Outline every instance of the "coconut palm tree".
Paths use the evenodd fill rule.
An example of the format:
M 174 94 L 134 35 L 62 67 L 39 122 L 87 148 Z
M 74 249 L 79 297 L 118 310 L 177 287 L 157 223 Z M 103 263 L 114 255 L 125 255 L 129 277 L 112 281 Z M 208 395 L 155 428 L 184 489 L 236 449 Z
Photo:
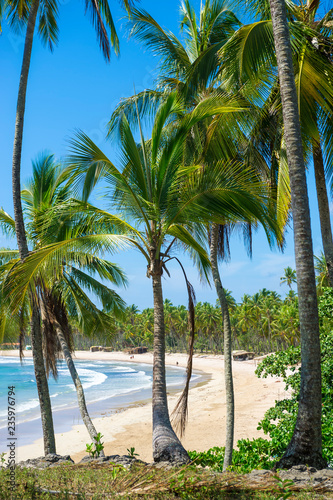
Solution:
M 137 110 L 149 116 L 163 98 L 172 91 L 177 91 L 182 97 L 189 111 L 207 95 L 214 96 L 222 93 L 221 83 L 218 79 L 219 64 L 219 52 L 228 39 L 232 36 L 240 23 L 225 1 L 217 0 L 207 0 L 201 7 L 199 19 L 188 0 L 184 0 L 181 4 L 181 27 L 184 33 L 184 43 L 162 28 L 148 13 L 141 9 L 133 9 L 130 22 L 131 33 L 155 55 L 159 57 L 159 73 L 157 89 L 146 91 L 128 99 L 124 99 L 112 115 L 109 125 L 109 135 L 112 136 L 119 129 L 119 125 L 123 112 L 131 122 Z M 192 161 L 197 161 L 209 166 L 220 158 L 240 160 L 240 145 L 237 140 L 242 142 L 242 149 L 246 140 L 242 126 L 238 123 L 237 116 L 231 113 L 223 118 L 224 123 L 216 122 L 214 129 L 214 141 L 209 141 L 207 131 L 207 121 L 196 125 L 187 139 L 188 146 L 187 155 L 192 156 Z M 228 405 L 233 399 L 231 351 L 232 344 L 230 322 L 225 318 L 229 315 L 220 276 L 217 270 L 217 265 L 213 261 L 218 255 L 217 249 L 210 248 L 210 252 L 214 281 L 225 321 L 223 322 L 225 344 L 224 349 L 225 379 Z M 228 450 L 233 439 L 227 437 L 227 450 L 225 454 L 224 469 L 231 465 L 232 448 Z M 214 244 L 218 245 L 221 233 L 215 225 L 210 231 Z M 233 405 L 228 412 L 228 429 L 233 429 L 233 423 L 229 425 L 229 417 L 233 422 Z M 232 94 L 228 97 L 233 100 Z M 213 149 L 209 144 L 214 144 Z M 213 236 L 216 232 L 218 237 Z
M 83 388 L 71 355 L 72 349 L 72 335 L 69 319 L 76 322 L 80 329 L 90 335 L 101 332 L 112 332 L 114 328 L 114 320 L 106 312 L 112 312 L 117 318 L 124 308 L 124 302 L 115 292 L 96 280 L 92 274 L 97 274 L 101 278 L 118 285 L 126 283 L 123 273 L 117 266 L 96 256 L 85 253 L 80 259 L 76 256 L 79 267 L 73 266 L 69 254 L 63 262 L 61 276 L 56 280 L 52 269 L 49 277 L 44 271 L 42 277 L 35 281 L 36 291 L 34 295 L 36 306 L 40 312 L 42 328 L 43 348 L 47 374 L 51 371 L 56 378 L 57 374 L 56 358 L 62 353 L 65 358 L 77 392 L 78 402 L 81 415 L 93 442 L 97 433 L 87 410 Z M 42 230 L 41 219 L 59 204 L 70 200 L 71 194 L 69 184 L 65 184 L 66 179 L 60 167 L 54 160 L 53 155 L 42 154 L 33 164 L 33 176 L 27 186 L 22 192 L 29 240 L 36 249 L 49 242 Z M 1 209 L 0 214 L 0 221 L 3 231 L 15 233 L 15 224 L 13 219 Z M 102 304 L 105 312 L 100 311 L 93 303 L 83 289 L 89 289 Z M 13 257 L 14 252 L 5 252 L 1 254 L 1 260 L 8 260 L 8 254 Z M 4 329 L 7 323 L 4 318 L 1 325 Z M 2 315 L 4 317 L 7 311 L 5 310 Z M 54 232 L 52 239 L 56 236 Z M 57 223 L 61 225 L 59 219 Z
M 69 171 L 75 184 L 81 186 L 86 200 L 96 182 L 103 177 L 108 187 L 108 195 L 112 200 L 114 210 L 124 215 L 125 220 L 92 207 L 87 203 L 82 203 L 77 212 L 84 211 L 87 221 L 91 215 L 85 236 L 63 243 L 52 244 L 30 256 L 12 271 L 11 295 L 14 299 L 18 293 L 22 294 L 37 271 L 47 260 L 60 262 L 62 252 L 75 244 L 79 244 L 83 247 L 93 240 L 99 248 L 103 245 L 112 250 L 123 242 L 134 246 L 145 258 L 147 265 L 147 275 L 152 281 L 154 304 L 154 358 L 153 381 L 153 454 L 155 460 L 188 461 L 188 456 L 172 428 L 170 422 L 167 401 L 165 375 L 165 330 L 162 285 L 162 275 L 168 272 L 166 266 L 178 244 L 194 257 L 202 272 L 206 277 L 210 265 L 208 256 L 203 246 L 205 233 L 201 227 L 202 223 L 212 222 L 228 221 L 251 216 L 262 222 L 269 232 L 271 221 L 267 209 L 265 187 L 255 178 L 251 170 L 245 170 L 237 163 L 217 164 L 208 171 L 200 165 L 184 165 L 184 144 L 189 132 L 199 121 L 228 111 L 233 104 L 210 98 L 204 99 L 191 113 L 187 114 L 177 93 L 170 94 L 158 110 L 153 124 L 152 139 L 144 141 L 141 128 L 141 144 L 137 145 L 125 115 L 120 126 L 121 138 L 121 162 L 118 169 L 84 133 L 80 132 L 72 142 Z M 179 116 L 185 115 L 178 127 L 166 126 L 175 114 Z M 72 218 L 76 208 L 71 204 L 68 209 Z M 106 235 L 105 230 L 108 226 L 111 234 Z M 191 291 L 191 287 L 186 279 L 187 288 Z M 98 233 L 98 225 L 104 230 Z
M 294 270 L 289 266 L 288 267 L 284 269 L 284 274 L 280 279 L 280 285 L 286 283 L 290 290 L 292 289 L 292 284 L 297 282 L 296 275 L 296 271 Z
M 322 238 L 324 252 L 328 265 L 330 280 L 333 284 L 333 245 L 329 205 L 326 184 L 332 178 L 332 150 L 333 132 L 331 122 L 333 107 L 333 93 L 332 89 L 333 69 L 331 58 L 333 47 L 332 37 L 333 31 L 333 9 L 329 10 L 321 19 L 318 14 L 321 7 L 321 1 L 309 1 L 299 5 L 289 0 L 286 5 L 291 36 L 296 88 L 300 114 L 304 156 L 307 165 L 313 162 L 314 168 Z M 285 143 L 281 110 L 281 100 L 277 75 L 275 71 L 276 61 L 274 50 L 272 27 L 268 0 L 259 3 L 254 0 L 247 3 L 259 19 L 257 22 L 242 26 L 224 46 L 221 53 L 223 77 L 235 88 L 244 88 L 247 93 L 252 88 L 253 99 L 263 101 L 263 110 L 258 125 L 254 128 L 252 144 L 261 148 L 263 155 L 271 165 L 272 181 L 275 186 L 282 222 L 287 223 L 290 206 L 290 187 L 286 160 Z
M 301 360 L 302 364 L 301 377 L 300 396 L 297 420 L 292 438 L 282 458 L 276 466 L 280 467 L 289 467 L 296 464 L 306 464 L 319 468 L 325 467 L 326 463 L 322 455 L 321 420 L 321 366 L 318 315 L 314 268 L 310 218 L 300 123 L 289 33 L 285 5 L 283 0 L 270 0 L 274 41 L 279 75 L 286 146 L 289 170 L 295 246 L 295 252 L 301 337 Z
M 42 42 L 52 50 L 57 40 L 58 31 L 57 20 L 59 7 L 58 2 L 49 2 L 42 0 L 16 3 L 11 0 L 0 0 L 0 14 L 8 18 L 10 25 L 16 28 L 26 26 L 25 40 L 17 102 L 13 153 L 12 176 L 13 199 L 16 235 L 19 252 L 22 260 L 28 255 L 29 251 L 25 232 L 21 201 L 21 190 L 20 177 L 22 145 L 27 86 L 35 27 L 38 22 L 38 29 Z M 36 380 L 42 416 L 45 454 L 50 453 L 55 453 L 55 444 L 50 400 L 46 376 L 44 370 L 43 356 L 41 348 L 41 338 L 38 332 L 39 313 L 34 305 L 32 316 L 32 325 L 31 338 Z M 90 13 L 93 24 L 96 30 L 98 41 L 105 59 L 109 61 L 112 45 L 117 54 L 119 47 L 119 43 L 108 2 L 99 0 L 85 0 L 85 10 Z M 128 12 L 132 2 L 128 0 L 121 0 Z

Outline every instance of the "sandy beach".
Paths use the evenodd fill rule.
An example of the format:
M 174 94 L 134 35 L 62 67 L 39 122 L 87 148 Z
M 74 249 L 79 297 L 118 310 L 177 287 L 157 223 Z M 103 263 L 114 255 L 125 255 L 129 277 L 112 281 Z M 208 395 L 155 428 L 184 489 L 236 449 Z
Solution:
M 186 434 L 182 441 L 186 449 L 202 451 L 214 446 L 223 446 L 225 439 L 225 398 L 223 370 L 223 356 L 203 355 L 195 355 L 193 369 L 206 373 L 205 382 L 198 384 L 190 390 L 189 403 L 189 416 Z M 277 378 L 258 379 L 254 373 L 258 361 L 233 361 L 236 415 L 235 428 L 235 443 L 238 439 L 265 436 L 262 432 L 257 430 L 257 425 L 267 409 L 277 400 L 283 399 L 286 395 L 282 380 Z M 110 416 L 102 416 L 93 420 L 97 431 L 102 433 L 106 454 L 127 454 L 127 449 L 133 446 L 140 459 L 150 462 L 152 458 L 151 431 L 151 401 L 141 401 Z M 76 463 L 86 454 L 85 448 L 90 439 L 84 425 L 76 425 L 69 431 L 56 435 L 57 454 L 70 454 Z M 152 363 L 152 353 L 137 355 L 131 360 L 128 354 L 120 352 L 96 352 L 76 351 L 76 359 L 118 361 Z M 43 455 L 43 447 L 42 438 L 31 444 L 17 448 L 17 461 L 37 457 Z M 186 366 L 187 356 L 183 354 L 166 354 L 166 365 Z M 177 394 L 171 394 L 168 399 L 170 414 L 177 401 Z M 0 351 L 0 355 L 18 355 L 18 351 Z M 30 351 L 25 355 L 31 355 Z

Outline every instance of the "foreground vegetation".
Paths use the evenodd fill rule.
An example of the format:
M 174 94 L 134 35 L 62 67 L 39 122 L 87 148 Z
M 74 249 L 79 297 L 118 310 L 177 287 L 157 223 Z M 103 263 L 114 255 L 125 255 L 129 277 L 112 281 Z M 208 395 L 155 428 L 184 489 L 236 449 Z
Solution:
M 320 494 L 320 490 L 293 492 L 294 486 L 288 481 L 282 481 L 275 475 L 264 481 L 259 486 L 250 482 L 246 476 L 234 473 L 214 474 L 209 471 L 192 466 L 167 470 L 154 468 L 141 465 L 133 466 L 129 471 L 120 466 L 94 464 L 86 465 L 59 466 L 51 469 L 34 471 L 26 469 L 16 471 L 16 477 L 17 487 L 15 491 L 15 499 L 20 500 L 42 499 L 47 500 L 54 499 L 65 500 L 76 498 L 80 500 L 100 500 L 108 498 L 140 498 L 151 499 L 155 498 L 168 499 L 232 499 L 245 500 L 250 499 L 265 500 L 295 498 L 300 500 L 327 499 L 333 498 L 333 493 Z M 8 488 L 8 473 L 5 469 L 0 474 L 0 500 L 6 500 L 11 497 Z

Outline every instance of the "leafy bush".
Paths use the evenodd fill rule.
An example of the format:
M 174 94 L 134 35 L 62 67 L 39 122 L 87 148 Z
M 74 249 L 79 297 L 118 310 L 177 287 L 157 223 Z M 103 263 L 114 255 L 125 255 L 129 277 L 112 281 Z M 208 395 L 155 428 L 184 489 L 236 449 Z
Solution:
M 265 378 L 269 375 L 283 377 L 286 389 L 291 389 L 291 398 L 275 402 L 275 406 L 266 411 L 264 418 L 258 423 L 258 430 L 262 429 L 270 438 L 270 440 L 260 438 L 252 440 L 246 439 L 238 441 L 237 445 L 238 449 L 233 451 L 233 459 L 231 469 L 238 472 L 246 473 L 254 469 L 271 469 L 283 454 L 292 436 L 297 417 L 300 382 L 300 369 L 301 354 L 300 347 L 290 347 L 290 349 L 267 356 L 259 365 L 256 370 L 257 376 Z M 321 351 L 322 385 L 322 419 L 323 453 L 329 464 L 333 465 L 333 329 L 333 289 L 324 287 L 322 294 L 319 298 L 318 308 L 320 325 Z M 205 452 L 189 452 L 190 458 L 204 467 L 208 466 L 217 471 L 223 471 L 224 448 L 214 447 Z
M 291 347 L 288 350 L 270 355 L 261 362 L 256 371 L 257 375 L 265 378 L 269 375 L 282 376 L 287 388 L 292 390 L 291 398 L 276 402 L 275 406 L 269 409 L 265 414 L 264 418 L 259 424 L 258 429 L 262 429 L 272 440 L 279 456 L 283 452 L 291 438 L 296 421 L 297 416 L 300 381 L 300 368 L 301 355 L 300 348 Z M 333 292 L 332 288 L 325 288 L 319 298 L 318 309 L 320 325 L 321 355 L 322 383 L 322 420 L 323 454 L 329 463 L 333 462 L 333 339 Z
M 271 469 L 276 461 L 277 459 L 276 450 L 272 442 L 262 438 L 258 438 L 253 440 L 245 439 L 239 440 L 237 443 L 237 449 L 233 451 L 233 457 L 231 469 L 229 470 L 241 473 L 247 473 L 254 469 Z M 224 447 L 214 447 L 204 452 L 189 451 L 189 455 L 191 460 L 195 461 L 195 464 L 210 468 L 216 471 L 222 472 L 223 468 L 224 453 L 225 449 Z

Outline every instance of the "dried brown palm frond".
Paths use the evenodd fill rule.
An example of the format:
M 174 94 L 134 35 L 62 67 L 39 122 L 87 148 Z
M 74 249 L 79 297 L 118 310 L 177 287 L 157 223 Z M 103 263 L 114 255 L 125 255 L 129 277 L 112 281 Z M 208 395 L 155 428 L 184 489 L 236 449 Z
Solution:
M 185 431 L 188 413 L 188 398 L 190 381 L 192 374 L 193 355 L 194 351 L 195 327 L 195 293 L 192 285 L 188 280 L 184 269 L 180 261 L 176 258 L 182 269 L 185 279 L 188 295 L 188 320 L 190 331 L 188 360 L 186 370 L 186 380 L 184 389 L 172 413 L 171 418 L 175 432 L 181 437 L 184 435 Z

